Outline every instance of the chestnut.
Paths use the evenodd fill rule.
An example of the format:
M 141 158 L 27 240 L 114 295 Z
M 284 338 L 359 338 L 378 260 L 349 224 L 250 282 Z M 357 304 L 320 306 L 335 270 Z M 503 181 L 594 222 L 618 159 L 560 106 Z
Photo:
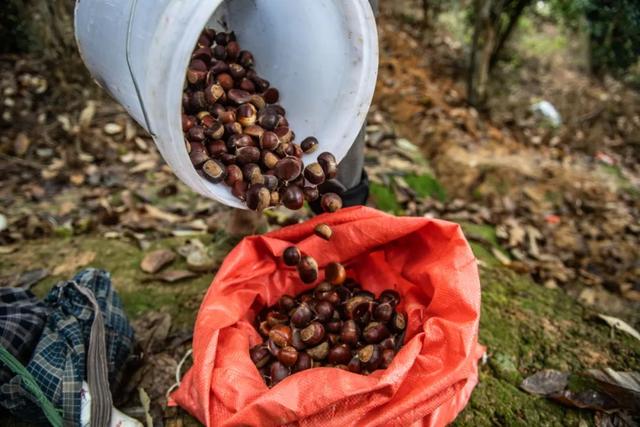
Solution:
M 390 336 L 390 332 L 384 324 L 377 322 L 372 322 L 364 329 L 363 333 L 363 337 L 366 342 L 371 344 L 375 344 L 379 343 Z
M 283 262 L 288 266 L 297 266 L 301 259 L 301 253 L 299 249 L 295 246 L 287 247 L 283 253 Z
M 232 77 L 234 80 L 238 81 L 245 77 L 246 75 L 246 70 L 240 64 L 234 63 L 230 63 L 228 67 L 229 67 L 229 73 Z
M 391 324 L 391 325 L 395 331 L 400 332 L 404 331 L 406 327 L 406 316 L 402 313 L 395 313 L 392 319 Z
M 284 365 L 289 367 L 293 366 L 296 362 L 298 358 L 298 351 L 294 348 L 290 346 L 286 346 L 280 350 L 278 356 L 278 360 Z
M 192 127 L 196 126 L 196 121 L 195 117 L 184 114 L 182 114 L 182 126 L 183 132 L 188 132 Z
M 380 346 L 383 350 L 390 349 L 395 349 L 396 345 L 395 340 L 393 337 L 389 337 L 380 342 Z
M 339 344 L 340 344 L 340 337 L 338 334 L 328 333 L 327 336 L 327 341 L 329 342 L 330 346 L 335 346 Z
M 227 166 L 227 175 L 225 179 L 225 183 L 229 186 L 233 186 L 236 182 L 241 181 L 243 180 L 243 176 L 242 171 L 239 166 L 235 165 L 231 165 Z
M 255 124 L 257 119 L 257 113 L 256 108 L 251 104 L 247 103 L 240 106 L 237 110 L 236 114 L 238 122 L 245 128 L 251 126 Z
M 188 131 L 187 136 L 189 141 L 192 142 L 202 142 L 205 140 L 206 136 L 204 132 L 204 128 L 201 126 L 194 126 Z
M 391 304 L 394 308 L 399 303 L 400 299 L 400 295 L 397 291 L 388 289 L 390 290 L 385 290 L 381 293 L 379 298 L 380 302 L 387 302 Z
M 300 352 L 306 349 L 306 345 L 303 342 L 300 335 L 300 330 L 298 329 L 294 329 L 292 333 L 291 346 L 293 347 Z
M 328 362 L 334 364 L 348 364 L 352 357 L 350 349 L 348 345 L 344 344 L 340 344 L 330 349 L 328 355 Z
M 326 301 L 321 301 L 316 304 L 315 310 L 316 314 L 316 318 L 321 322 L 326 322 L 330 320 L 333 316 L 334 312 L 334 308 L 332 304 Z
M 242 147 L 237 149 L 236 155 L 237 161 L 239 165 L 243 165 L 251 163 L 257 163 L 260 159 L 261 151 L 256 147 L 251 146 Z M 251 139 L 251 138 L 245 135 L 245 137 Z
M 304 353 L 299 353 L 298 358 L 294 366 L 293 367 L 293 371 L 295 372 L 299 372 L 304 370 L 309 369 L 312 367 L 312 362 L 311 358 L 308 354 Z
M 322 223 L 315 226 L 314 230 L 314 234 L 319 237 L 325 240 L 329 241 L 332 236 L 333 232 L 332 229 L 326 224 Z
M 313 257 L 309 256 L 303 256 L 300 262 L 297 267 L 298 273 L 301 280 L 305 283 L 310 284 L 316 281 L 318 277 L 318 267 L 317 263 Z
M 246 198 L 246 193 L 248 186 L 246 182 L 242 181 L 237 181 L 232 185 L 231 192 L 233 195 L 239 199 L 244 201 Z
M 308 137 L 303 140 L 300 145 L 302 150 L 305 154 L 309 154 L 315 151 L 318 147 L 318 140 L 314 137 Z
M 340 337 L 342 342 L 348 344 L 355 346 L 359 340 L 359 328 L 354 320 L 348 320 L 343 323 L 341 332 Z
M 291 316 L 291 323 L 295 326 L 299 328 L 305 327 L 312 321 L 313 317 L 313 313 L 309 305 L 305 303 L 301 303 L 297 308 L 295 308 Z
M 277 358 L 278 355 L 280 351 L 280 348 L 271 338 L 267 339 L 266 344 L 268 350 L 271 354 L 273 356 Z
M 272 311 L 267 314 L 266 320 L 271 327 L 273 327 L 279 324 L 284 324 L 288 323 L 289 319 L 290 318 L 286 315 L 276 311 Z
M 267 111 L 263 114 L 259 115 L 258 120 L 259 125 L 263 127 L 264 129 L 272 131 L 277 127 L 278 121 L 278 115 L 272 112 Z
M 229 152 L 228 151 L 225 142 L 221 140 L 217 140 L 210 142 L 206 143 L 207 152 L 208 152 L 210 156 L 215 158 L 219 158 L 221 154 Z
M 274 169 L 277 177 L 282 180 L 286 182 L 293 181 L 301 175 L 302 169 L 302 162 L 297 158 L 292 156 L 288 156 L 279 160 L 276 165 Z
M 325 330 L 322 324 L 318 322 L 313 322 L 308 326 L 301 330 L 300 336 L 304 344 L 308 346 L 313 346 L 319 344 L 325 337 Z
M 250 357 L 252 361 L 256 366 L 257 368 L 261 368 L 265 366 L 271 359 L 271 355 L 266 346 L 262 344 L 255 346 L 250 349 Z
M 242 78 L 238 86 L 239 89 L 246 91 L 250 93 L 255 93 L 256 87 L 255 89 L 255 85 L 250 79 L 244 78 Z
M 287 209 L 293 210 L 297 210 L 302 208 L 304 204 L 304 195 L 300 187 L 296 185 L 288 185 L 285 189 L 282 195 L 282 202 Z
M 260 212 L 270 206 L 271 195 L 268 189 L 263 185 L 257 184 L 259 185 L 252 185 L 246 193 L 246 203 L 248 208 L 255 211 Z
M 322 209 L 326 212 L 332 213 L 342 208 L 342 200 L 338 194 L 332 193 L 327 193 L 322 196 L 321 201 L 321 205 Z
M 253 138 L 258 141 L 264 133 L 265 132 L 263 128 L 262 128 L 258 125 L 250 125 L 252 126 L 247 126 L 244 130 L 244 134 L 249 136 Z
M 392 349 L 384 349 L 382 352 L 382 360 L 381 367 L 386 369 L 392 362 L 395 356 L 395 351 Z
M 333 285 L 340 285 L 345 282 L 346 276 L 346 270 L 343 265 L 337 262 L 331 262 L 326 266 L 325 271 L 325 279 Z
M 362 370 L 361 362 L 357 356 L 354 356 L 350 361 L 347 366 L 348 370 L 351 372 L 359 374 Z
M 216 76 L 216 80 L 217 84 L 223 88 L 227 92 L 234 88 L 234 82 L 233 78 L 230 74 L 226 73 L 221 73 Z
M 305 167 L 304 172 L 304 176 L 309 183 L 316 185 L 322 184 L 325 180 L 325 175 L 321 167 L 318 163 L 311 163 Z
M 227 96 L 228 100 L 232 102 L 239 105 L 245 104 L 250 102 L 253 96 L 249 92 L 239 89 L 228 89 Z M 224 87 L 221 82 L 222 87 Z
M 240 52 L 240 48 L 238 43 L 236 41 L 232 41 L 227 44 L 226 48 L 227 54 L 227 58 L 233 61 L 235 61 L 238 57 Z
M 329 350 L 329 343 L 325 341 L 318 345 L 307 350 L 307 354 L 313 359 L 317 361 L 323 360 L 328 356 Z
M 293 297 L 289 295 L 283 295 L 278 301 L 276 305 L 277 309 L 281 312 L 285 314 L 287 314 L 295 307 L 296 303 L 294 297 Z
M 319 197 L 319 192 L 316 186 L 305 186 L 303 189 L 303 193 L 306 201 L 311 202 L 316 201 Z
M 368 345 L 364 347 L 358 351 L 358 357 L 362 364 L 364 368 L 370 372 L 375 371 L 381 365 L 382 361 L 382 356 L 380 348 L 378 345 L 372 344 L 374 345 Z
M 249 163 L 251 164 L 246 164 L 242 166 L 243 177 L 245 182 L 252 183 L 257 183 L 262 175 L 260 168 L 257 164 Z
M 276 165 L 279 160 L 280 160 L 279 157 L 272 152 L 267 150 L 263 150 L 261 156 L 261 163 L 268 169 L 273 169 Z M 277 177 L 273 176 L 274 179 L 278 180 Z
M 340 304 L 341 300 L 337 292 L 333 291 L 326 293 L 322 296 L 322 301 L 327 301 L 334 305 L 335 306 L 339 304 Z
M 226 168 L 220 161 L 216 160 L 208 160 L 203 164 L 202 169 L 205 178 L 209 181 L 213 183 L 218 183 L 223 181 L 226 177 Z
M 278 102 L 279 98 L 279 91 L 275 88 L 268 88 L 263 94 L 263 96 L 268 104 L 274 104 Z
M 345 306 L 345 310 L 348 318 L 355 320 L 362 318 L 365 314 L 369 312 L 370 306 L 370 300 L 361 296 L 353 297 L 346 301 Z
M 271 382 L 271 386 L 274 386 L 283 380 L 290 375 L 290 369 L 280 362 L 275 362 L 271 364 L 270 372 Z
M 273 326 L 269 332 L 269 338 L 278 346 L 281 348 L 291 344 L 291 336 L 292 332 L 290 327 L 282 324 L 278 324 Z
M 260 322 L 258 330 L 261 335 L 268 338 L 271 327 L 268 323 L 267 321 L 264 321 Z
M 278 138 L 277 134 L 271 131 L 263 131 L 262 135 L 261 135 L 259 140 L 260 146 L 263 150 L 275 150 L 280 143 L 279 136 Z
M 290 144 L 293 139 L 293 133 L 289 127 L 285 126 L 281 126 L 279 127 L 278 127 L 273 131 L 277 136 L 280 142 L 284 144 Z
M 394 310 L 393 306 L 387 302 L 383 302 L 376 307 L 374 311 L 374 319 L 380 322 L 388 322 L 391 318 L 393 316 Z
M 327 179 L 334 179 L 337 175 L 337 162 L 333 154 L 327 152 L 323 152 L 318 156 L 317 161 L 322 168 Z

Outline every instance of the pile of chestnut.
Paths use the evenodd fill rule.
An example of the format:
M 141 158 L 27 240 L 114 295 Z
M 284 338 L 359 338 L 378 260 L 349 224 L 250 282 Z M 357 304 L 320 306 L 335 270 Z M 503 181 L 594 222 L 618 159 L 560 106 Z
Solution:
M 295 133 L 290 129 L 285 109 L 278 104 L 280 92 L 256 73 L 253 53 L 241 49 L 233 32 L 217 32 L 206 28 L 200 35 L 188 68 L 182 102 L 183 109 L 182 124 L 187 150 L 193 165 L 202 177 L 214 183 L 225 183 L 233 194 L 252 210 L 261 211 L 269 207 L 283 205 L 292 210 L 300 209 L 305 201 L 312 202 L 318 200 L 325 211 L 334 212 L 342 207 L 341 197 L 334 193 L 321 194 L 321 185 L 337 176 L 337 160 L 330 152 L 321 153 L 316 163 L 305 165 L 301 157 L 317 150 L 319 144 L 316 138 L 308 137 L 299 144 L 295 143 Z
M 340 273 L 332 276 L 332 281 L 321 282 L 318 286 L 295 297 L 283 295 L 275 306 L 264 309 L 256 318 L 256 327 L 265 341 L 250 349 L 250 357 L 270 388 L 294 373 L 316 367 L 334 367 L 360 374 L 368 374 L 378 369 L 387 368 L 403 344 L 407 323 L 406 314 L 396 311 L 401 296 L 394 290 L 385 290 L 378 297 L 361 287 L 356 281 Z M 344 272 L 344 267 L 338 263 L 331 263 L 324 270 Z

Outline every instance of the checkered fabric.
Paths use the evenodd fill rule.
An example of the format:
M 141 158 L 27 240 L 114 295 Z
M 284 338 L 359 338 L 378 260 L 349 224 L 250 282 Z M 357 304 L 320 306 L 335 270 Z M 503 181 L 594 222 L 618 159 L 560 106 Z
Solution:
M 0 288 L 0 344 L 19 361 L 23 364 L 27 363 L 41 335 L 47 317 L 52 310 L 40 301 L 28 290 L 17 288 Z M 9 380 L 14 374 L 6 367 L 0 364 L 0 384 Z
M 113 390 L 119 372 L 133 347 L 133 332 L 123 311 L 121 300 L 112 287 L 109 273 L 101 270 L 89 269 L 80 272 L 71 282 L 61 282 L 52 289 L 43 302 L 51 311 L 39 341 L 30 360 L 26 367 L 35 379 L 46 397 L 57 407 L 63 410 L 64 425 L 80 426 L 81 397 L 82 381 L 87 378 L 86 354 L 88 350 L 93 316 L 92 304 L 76 287 L 84 287 L 93 293 L 103 315 L 109 380 Z M 17 416 L 24 420 L 37 423 L 46 423 L 46 419 L 41 411 L 35 410 L 35 400 L 26 390 L 21 377 L 17 376 L 0 386 L 0 404 Z

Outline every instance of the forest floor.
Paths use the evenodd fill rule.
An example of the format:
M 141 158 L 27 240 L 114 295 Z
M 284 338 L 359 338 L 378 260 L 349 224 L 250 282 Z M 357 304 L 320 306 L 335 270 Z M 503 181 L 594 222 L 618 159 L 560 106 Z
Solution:
M 466 410 L 458 417 L 457 425 L 606 425 L 614 416 L 529 394 L 520 387 L 524 378 L 548 368 L 577 375 L 590 368 L 640 372 L 640 341 L 627 333 L 611 327 L 599 315 L 613 316 L 636 328 L 640 325 L 640 96 L 613 80 L 596 81 L 584 75 L 577 65 L 563 60 L 573 46 L 547 38 L 540 54 L 540 41 L 521 39 L 527 50 L 497 72 L 488 116 L 464 104 L 464 51 L 454 35 L 439 30 L 437 36 L 423 37 L 410 10 L 384 7 L 380 21 L 381 61 L 379 81 L 367 129 L 367 169 L 372 180 L 371 205 L 395 214 L 439 217 L 460 223 L 479 261 L 483 294 L 480 342 L 488 347 L 480 369 L 480 382 Z M 189 425 L 195 422 L 179 411 L 163 409 L 167 390 L 174 383 L 177 365 L 189 348 L 193 323 L 202 298 L 223 258 L 244 235 L 267 231 L 305 219 L 310 213 L 271 212 L 266 218 L 233 216 L 229 209 L 196 195 L 175 179 L 144 132 L 112 101 L 89 85 L 85 73 L 62 73 L 28 57 L 0 57 L 0 89 L 3 100 L 0 143 L 0 286 L 31 286 L 36 294 L 44 296 L 53 284 L 87 265 L 109 270 L 138 333 L 139 347 L 146 352 L 115 399 L 127 413 L 144 418 L 139 389 L 149 396 L 155 425 Z M 158 248 L 180 254 L 171 266 L 157 274 L 146 274 L 139 268 L 144 257 Z M 564 121 L 555 127 L 530 110 L 541 99 L 554 103 Z M 209 273 L 195 272 L 185 258 L 196 251 L 210 260 Z

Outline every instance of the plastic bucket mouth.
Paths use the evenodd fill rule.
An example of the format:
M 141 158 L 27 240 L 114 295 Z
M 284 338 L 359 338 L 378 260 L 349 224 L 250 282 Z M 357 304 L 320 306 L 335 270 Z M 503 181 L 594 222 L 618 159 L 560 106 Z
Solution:
M 198 193 L 233 207 L 245 208 L 244 204 L 234 197 L 226 185 L 210 183 L 197 174 L 186 151 L 181 126 L 181 100 L 186 71 L 192 51 L 203 27 L 234 31 L 241 47 L 254 53 L 257 72 L 281 92 L 280 104 L 287 110 L 287 118 L 298 142 L 308 136 L 316 136 L 321 144 L 318 152 L 304 157 L 305 163 L 313 162 L 319 153 L 329 150 L 341 161 L 355 140 L 365 119 L 374 92 L 378 65 L 377 33 L 373 14 L 367 0 L 235 0 L 202 2 L 198 0 L 171 1 L 167 0 L 116 0 L 111 4 L 92 7 L 85 1 L 78 1 L 76 11 L 76 34 L 83 58 L 96 79 L 152 134 L 161 153 L 176 175 L 187 185 Z M 127 42 L 104 40 L 106 35 L 124 30 Z M 122 46 L 128 44 L 131 76 L 126 76 L 126 54 Z M 108 43 L 115 43 L 107 52 L 114 55 L 112 62 L 102 56 Z M 142 103 L 132 93 L 132 89 L 138 89 Z M 93 28 L 88 31 L 83 30 L 88 21 Z M 138 87 L 131 84 L 132 76 Z M 95 37 L 104 37 L 97 43 Z

